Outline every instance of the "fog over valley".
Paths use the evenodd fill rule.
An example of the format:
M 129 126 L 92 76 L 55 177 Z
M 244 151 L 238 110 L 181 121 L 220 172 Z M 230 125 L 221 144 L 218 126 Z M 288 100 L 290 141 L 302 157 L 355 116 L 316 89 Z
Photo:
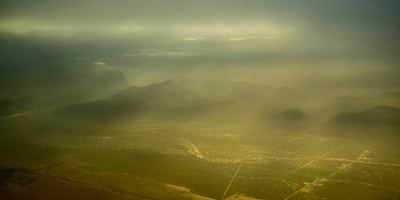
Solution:
M 398 199 L 400 195 L 400 61 L 399 57 L 400 49 L 400 2 L 389 0 L 376 2 L 364 1 L 245 1 L 182 1 L 178 0 L 130 1 L 54 1 L 40 0 L 36 1 L 1 1 L 0 6 L 0 199 L 244 199 Z

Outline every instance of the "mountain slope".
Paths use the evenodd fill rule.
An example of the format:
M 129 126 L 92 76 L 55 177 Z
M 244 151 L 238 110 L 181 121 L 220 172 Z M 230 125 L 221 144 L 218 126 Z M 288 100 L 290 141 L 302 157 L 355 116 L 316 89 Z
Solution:
M 400 109 L 396 108 L 396 107 L 380 105 L 363 111 L 358 113 L 343 113 L 333 118 L 323 125 L 324 130 L 326 130 L 336 135 L 346 136 L 359 135 L 377 135 L 396 134 L 400 134 Z
M 400 109 L 397 108 L 392 106 L 382 105 L 380 105 L 373 108 L 368 109 L 362 112 L 362 113 L 372 117 L 382 118 L 392 120 L 399 120 L 400 118 Z
M 158 121 L 165 122 L 181 123 L 194 122 L 216 122 L 229 121 L 235 115 L 237 115 L 238 109 L 240 109 L 236 101 L 230 100 L 226 100 L 224 101 L 220 101 L 202 104 L 198 104 L 170 109 L 165 110 L 161 110 L 154 118 Z
M 269 116 L 266 120 L 267 125 L 279 130 L 286 131 L 294 132 L 298 131 L 302 131 L 310 127 L 311 123 L 311 121 L 308 115 L 302 111 L 298 110 L 293 110 L 289 109 Z
M 144 118 L 151 112 L 152 108 L 145 103 L 134 99 L 130 99 L 116 100 L 107 99 L 105 100 L 97 101 L 79 104 L 75 104 L 67 106 L 54 110 L 53 113 L 55 116 L 66 119 L 81 120 L 86 121 L 99 122 L 103 122 L 121 120 L 135 120 Z
M 18 113 L 45 107 L 59 106 L 86 102 L 103 99 L 129 86 L 128 82 L 121 72 L 105 70 L 99 71 L 91 71 L 79 73 L 72 72 L 58 73 L 54 75 L 36 77 L 19 81 L 18 86 L 15 91 L 15 94 L 9 95 L 6 97 L 0 98 L 0 108 L 0 115 L 7 116 Z
M 122 91 L 110 97 L 110 99 L 118 100 L 119 99 L 125 99 L 129 98 L 134 99 L 145 102 L 152 106 L 156 108 L 163 109 L 169 108 L 169 109 L 178 107 L 187 106 L 203 103 L 209 102 L 209 99 L 204 96 L 181 84 L 173 80 L 169 80 L 164 82 L 148 85 L 149 86 L 139 87 L 133 86 Z

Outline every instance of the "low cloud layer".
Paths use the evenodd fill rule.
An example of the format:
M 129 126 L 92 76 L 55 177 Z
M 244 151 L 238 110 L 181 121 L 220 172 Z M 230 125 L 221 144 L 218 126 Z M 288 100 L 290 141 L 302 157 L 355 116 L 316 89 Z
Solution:
M 254 1 L 250 2 L 236 1 L 111 1 L 104 1 L 57 1 L 22 1 L 18 2 L 8 1 L 3 1 L 1 8 L 0 30 L 7 33 L 18 34 L 24 34 L 65 39 L 79 40 L 91 38 L 105 39 L 125 37 L 131 41 L 138 37 L 146 36 L 148 45 L 158 41 L 165 43 L 179 44 L 184 48 L 186 44 L 170 41 L 175 38 L 179 38 L 189 41 L 201 41 L 205 43 L 215 43 L 229 44 L 228 50 L 237 48 L 236 41 L 247 41 L 243 48 L 249 45 L 254 49 L 261 51 L 285 52 L 321 52 L 334 55 L 342 53 L 354 55 L 361 52 L 370 56 L 374 54 L 378 57 L 386 56 L 393 59 L 398 52 L 400 16 L 397 12 L 400 6 L 397 1 L 382 1 L 378 2 L 362 1 L 357 2 L 339 1 L 326 2 L 306 1 Z M 261 45 L 252 44 L 251 40 L 257 40 Z M 211 48 L 208 44 L 203 46 Z
M 301 89 L 322 91 L 346 89 L 396 91 L 400 86 L 400 82 L 397 77 L 400 73 L 399 64 L 400 2 L 388 0 L 376 2 L 364 1 L 351 2 L 347 1 L 250 1 L 163 1 L 48 1 L 2 1 L 0 7 L 0 45 L 1 66 L 7 74 L 13 74 L 40 69 L 48 74 L 72 71 L 79 74 L 92 70 L 107 70 L 122 71 L 133 85 L 144 85 L 167 80 L 178 76 L 195 77 L 218 77 L 255 82 L 278 87 L 296 87 Z M 10 83 L 3 80 L 4 88 Z

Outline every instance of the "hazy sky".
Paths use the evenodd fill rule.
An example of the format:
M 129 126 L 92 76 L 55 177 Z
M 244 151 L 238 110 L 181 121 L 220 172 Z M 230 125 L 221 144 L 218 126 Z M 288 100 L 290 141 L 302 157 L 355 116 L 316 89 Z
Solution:
M 35 52 L 48 52 L 65 62 L 75 63 L 80 62 L 100 66 L 156 67 L 175 66 L 184 66 L 192 69 L 196 66 L 229 67 L 236 66 L 250 66 L 263 67 L 275 65 L 284 66 L 304 65 L 330 68 L 340 66 L 375 67 L 389 69 L 390 84 L 400 84 L 394 80 L 398 74 L 400 38 L 400 2 L 396 0 L 369 1 L 365 0 L 350 1 L 346 0 L 294 0 L 290 1 L 254 0 L 247 1 L 229 0 L 162 0 L 152 1 L 114 0 L 58 1 L 48 0 L 24 1 L 0 1 L 0 22 L 1 42 L 8 45 L 3 45 L 2 52 L 13 51 L 23 55 Z M 17 48 L 13 41 L 21 38 L 23 42 Z M 42 53 L 38 59 L 51 59 Z M 25 43 L 30 43 L 30 48 L 24 47 Z M 10 52 L 9 57 L 16 56 Z M 6 64 L 13 61 L 4 61 Z

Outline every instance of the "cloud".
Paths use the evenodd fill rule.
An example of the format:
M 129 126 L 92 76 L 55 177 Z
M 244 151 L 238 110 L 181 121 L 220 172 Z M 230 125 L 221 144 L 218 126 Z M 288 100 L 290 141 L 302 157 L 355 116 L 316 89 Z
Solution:
M 92 64 L 97 65 L 103 66 L 107 64 L 106 63 L 102 61 L 97 61 Z
M 398 62 L 400 50 L 400 12 L 400 2 L 391 0 L 386 0 L 378 2 L 337 0 L 333 1 L 314 1 L 310 0 L 300 1 L 291 0 L 285 1 L 273 1 L 256 0 L 252 1 L 226 0 L 214 1 L 210 0 L 194 1 L 173 0 L 169 1 L 157 0 L 152 1 L 120 0 L 112 1 L 104 0 L 72 1 L 59 1 L 39 0 L 22 2 L 10 1 L 2 1 L 0 8 L 0 32 L 42 38 L 51 38 L 70 42 L 77 49 L 91 51 L 102 55 L 91 57 L 104 58 L 104 56 L 120 55 L 124 52 L 135 52 L 130 57 L 194 57 L 201 54 L 210 56 L 213 62 L 217 60 L 233 60 L 237 62 L 240 57 L 249 60 L 275 60 L 340 59 L 379 60 L 383 62 Z M 158 49 L 153 52 L 142 52 L 141 49 Z
M 207 39 L 205 37 L 193 36 L 189 37 L 181 37 L 180 39 L 188 41 L 192 41 L 203 40 Z
M 152 57 L 185 57 L 196 56 L 201 55 L 201 53 L 195 52 L 176 52 L 160 51 L 156 51 L 150 50 L 152 51 L 142 51 L 138 53 L 130 54 L 124 54 L 124 56 L 129 57 L 139 57 L 141 56 L 154 58 Z

